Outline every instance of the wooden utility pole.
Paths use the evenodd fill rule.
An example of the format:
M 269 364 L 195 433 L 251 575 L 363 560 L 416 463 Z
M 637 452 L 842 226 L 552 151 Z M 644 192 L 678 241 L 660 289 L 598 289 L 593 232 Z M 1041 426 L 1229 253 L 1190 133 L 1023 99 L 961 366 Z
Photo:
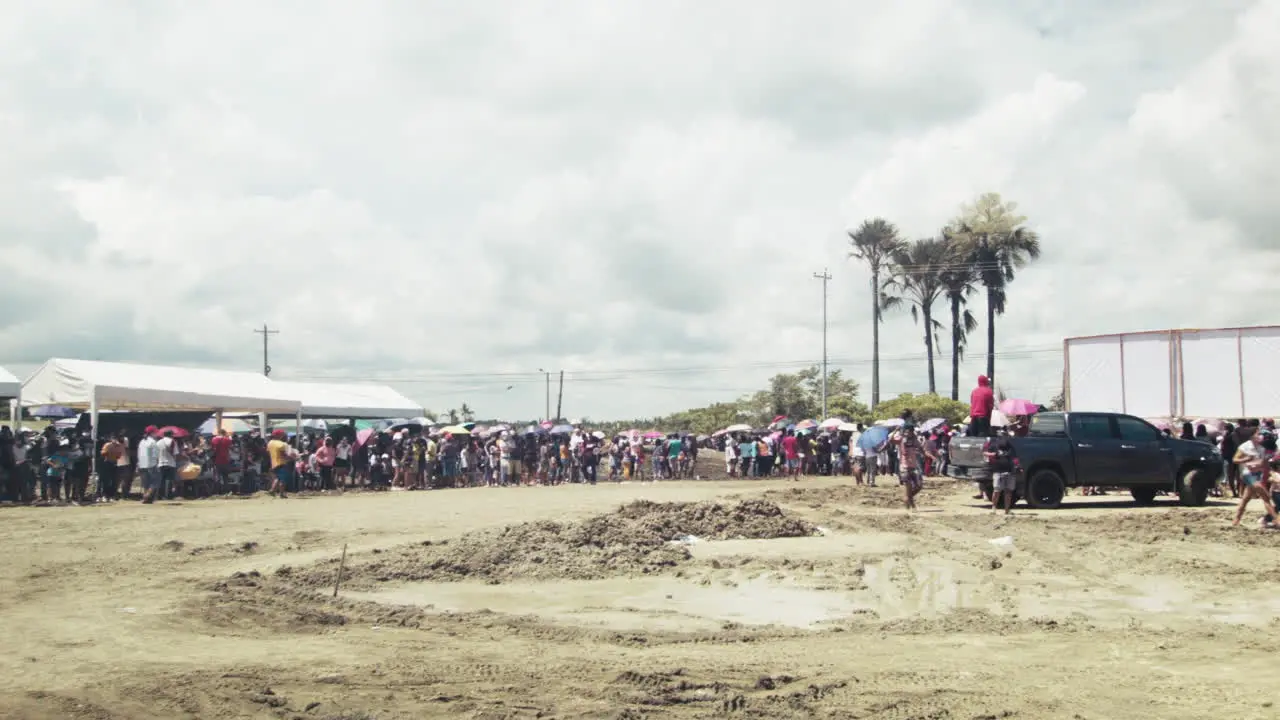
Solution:
M 255 329 L 254 332 L 262 335 L 263 339 L 263 372 L 264 376 L 269 376 L 272 369 L 269 363 L 269 337 L 275 334 L 279 334 L 279 330 L 271 330 L 265 322 L 261 329 Z
M 559 373 L 559 384 L 557 400 L 557 413 L 554 421 L 558 423 L 562 415 L 562 406 L 564 383 L 564 372 L 562 369 Z

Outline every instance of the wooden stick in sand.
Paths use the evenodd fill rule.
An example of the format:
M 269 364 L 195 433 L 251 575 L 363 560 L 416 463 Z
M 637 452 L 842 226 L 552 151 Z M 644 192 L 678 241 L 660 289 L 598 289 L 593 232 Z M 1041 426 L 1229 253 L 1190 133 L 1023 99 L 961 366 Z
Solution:
M 338 571 L 335 581 L 335 585 L 333 594 L 333 598 L 337 598 L 345 566 L 345 558 L 346 560 L 348 545 L 344 544 L 343 550 Z

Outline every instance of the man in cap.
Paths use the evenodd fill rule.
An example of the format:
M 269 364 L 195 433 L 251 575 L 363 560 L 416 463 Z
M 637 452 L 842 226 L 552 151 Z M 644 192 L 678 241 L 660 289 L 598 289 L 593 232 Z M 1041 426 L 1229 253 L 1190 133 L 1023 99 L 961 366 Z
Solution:
M 281 498 L 287 497 L 287 492 L 292 476 L 293 465 L 292 450 L 286 441 L 287 436 L 284 430 L 277 429 L 271 432 L 271 438 L 266 447 L 270 462 L 272 477 L 271 493 Z

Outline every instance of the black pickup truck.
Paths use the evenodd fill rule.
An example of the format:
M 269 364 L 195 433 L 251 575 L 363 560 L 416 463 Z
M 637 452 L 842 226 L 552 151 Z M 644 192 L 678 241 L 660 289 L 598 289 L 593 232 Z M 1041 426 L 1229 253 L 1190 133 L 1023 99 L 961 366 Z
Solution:
M 1068 487 L 1104 486 L 1128 488 L 1137 504 L 1151 504 L 1159 491 L 1175 492 L 1183 505 L 1204 505 L 1209 491 L 1224 473 L 1223 459 L 1215 446 L 1206 442 L 1177 440 L 1166 436 L 1151 424 L 1139 418 L 1122 414 L 1082 412 L 1044 412 L 1033 416 L 1026 436 L 1012 438 L 1018 468 L 1018 498 L 1025 498 L 1032 507 L 1047 509 L 1058 508 Z M 991 475 L 982 450 L 988 438 L 955 436 L 950 443 L 948 476 L 978 482 L 989 495 Z

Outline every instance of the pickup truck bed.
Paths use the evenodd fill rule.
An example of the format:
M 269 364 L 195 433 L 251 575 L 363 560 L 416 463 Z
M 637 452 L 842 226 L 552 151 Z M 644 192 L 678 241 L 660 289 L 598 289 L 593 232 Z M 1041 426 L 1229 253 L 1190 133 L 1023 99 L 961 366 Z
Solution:
M 1039 508 L 1057 508 L 1067 488 L 1091 486 L 1127 487 L 1138 504 L 1151 504 L 1159 491 L 1175 492 L 1184 505 L 1202 505 L 1224 471 L 1223 459 L 1214 445 L 1196 441 L 1185 441 L 1167 437 L 1147 422 L 1133 416 L 1109 413 L 1049 413 L 1034 415 L 1027 436 L 1012 438 L 1018 469 L 1018 497 Z M 956 436 L 950 443 L 948 474 L 954 478 L 973 480 L 990 491 L 991 474 L 982 451 L 988 438 Z

